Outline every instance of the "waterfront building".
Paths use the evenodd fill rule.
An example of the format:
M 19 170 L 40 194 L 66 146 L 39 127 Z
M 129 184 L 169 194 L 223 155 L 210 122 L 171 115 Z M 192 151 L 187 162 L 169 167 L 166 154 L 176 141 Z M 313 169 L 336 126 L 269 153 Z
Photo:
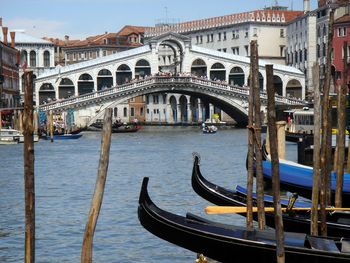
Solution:
M 20 52 L 19 82 L 19 86 L 20 94 L 23 100 L 24 90 L 24 78 L 23 80 L 24 70 L 28 68 L 33 71 L 33 78 L 36 78 L 46 70 L 52 69 L 55 67 L 54 58 L 54 44 L 49 41 L 26 34 L 23 30 L 15 30 L 16 34 L 15 48 Z M 4 41 L 4 37 L 0 36 L 0 41 Z M 35 92 L 34 90 L 34 101 L 36 101 Z
M 15 32 L 10 32 L 11 42 L 8 42 L 8 27 L 2 27 L 2 32 L 3 34 L 2 41 L 0 41 L 0 108 L 12 108 L 20 106 L 19 82 L 19 78 L 18 63 L 19 65 L 18 56 L 18 52 L 15 46 Z M 0 17 L 0 27 L 2 21 Z
M 346 14 L 336 20 L 334 24 L 333 53 L 333 70 L 335 77 L 335 81 L 336 85 L 340 85 L 343 83 L 344 61 L 344 57 L 343 46 L 346 41 L 348 46 L 347 49 L 347 58 L 345 58 L 348 64 L 350 64 L 350 15 Z M 350 75 L 350 67 L 348 67 L 348 78 L 347 83 L 349 83 Z
M 259 45 L 258 47 L 259 57 L 272 63 L 276 63 L 285 64 L 285 49 L 287 44 L 286 35 L 287 24 L 296 17 L 302 14 L 302 11 L 291 11 L 283 7 L 277 6 L 260 10 L 255 10 L 248 12 L 233 14 L 186 22 L 170 24 L 165 23 L 159 24 L 152 28 L 148 28 L 145 32 L 145 38 L 149 38 L 163 34 L 167 32 L 176 32 L 190 37 L 192 44 L 202 47 L 242 56 L 250 56 L 249 45 L 252 40 L 257 40 Z
M 312 65 L 317 61 L 316 54 L 316 21 L 317 11 L 310 11 L 310 0 L 304 0 L 304 14 L 297 17 L 288 23 L 287 30 L 287 38 L 286 61 L 287 65 L 295 67 L 304 72 L 307 90 L 305 91 L 308 95 L 310 86 L 310 90 L 313 84 L 312 75 Z

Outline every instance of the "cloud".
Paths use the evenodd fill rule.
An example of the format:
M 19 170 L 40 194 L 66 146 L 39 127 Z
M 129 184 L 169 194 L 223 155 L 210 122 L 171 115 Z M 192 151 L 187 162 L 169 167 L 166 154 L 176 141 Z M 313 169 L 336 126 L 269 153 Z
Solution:
M 64 22 L 51 20 L 39 19 L 17 18 L 6 20 L 6 26 L 8 26 L 10 31 L 13 30 L 20 30 L 18 29 L 24 30 L 29 35 L 35 36 L 40 38 L 45 36 L 50 37 L 57 37 L 62 38 L 66 34 L 64 33 L 66 25 Z

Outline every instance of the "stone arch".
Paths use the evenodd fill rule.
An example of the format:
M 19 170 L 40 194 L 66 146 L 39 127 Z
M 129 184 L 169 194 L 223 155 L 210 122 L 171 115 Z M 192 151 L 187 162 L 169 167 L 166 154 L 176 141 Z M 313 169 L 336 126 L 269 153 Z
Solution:
M 184 51 L 184 47 L 182 42 L 177 40 L 177 39 L 172 38 L 168 38 L 161 41 L 157 44 L 158 61 L 159 69 L 158 67 L 159 72 L 168 72 L 173 74 L 177 74 L 178 72 L 182 72 L 183 57 Z
M 132 72 L 129 66 L 125 64 L 121 64 L 117 69 L 116 74 L 116 81 L 117 85 L 122 85 L 122 84 L 130 82 L 132 78 Z
M 97 81 L 97 91 L 102 90 L 103 87 L 112 87 L 113 85 L 113 79 L 111 71 L 110 71 L 107 69 L 102 69 L 98 72 Z
M 289 80 L 286 86 L 286 96 L 289 97 L 293 97 L 297 98 L 302 99 L 302 86 L 299 80 L 294 79 L 290 79 L 292 80 Z
M 196 76 L 199 77 L 207 77 L 207 66 L 203 59 L 197 58 L 192 62 L 191 69 L 191 74 Z
M 278 76 L 277 75 L 273 75 L 273 79 L 275 91 L 278 95 L 283 96 L 283 83 L 282 79 Z
M 59 99 L 63 99 L 68 98 L 75 95 L 75 91 L 74 93 L 75 87 L 72 81 L 68 78 L 63 78 L 60 82 L 60 83 L 58 87 L 58 97 Z
M 177 109 L 177 101 L 175 96 L 173 95 L 169 98 L 169 102 L 171 109 L 170 119 L 172 119 L 173 123 L 176 123 L 177 121 L 178 110 Z
M 90 74 L 85 73 L 81 75 L 80 76 L 78 80 L 78 95 L 81 95 L 93 92 L 94 88 L 94 83 L 93 79 Z
M 143 59 L 139 59 L 135 65 L 135 78 L 146 77 L 144 76 L 151 75 L 151 68 L 150 64 L 147 60 Z
M 232 68 L 229 74 L 229 84 L 232 85 L 244 86 L 245 79 L 245 75 L 243 69 L 241 67 L 237 67 L 237 66 Z
M 179 99 L 180 109 L 180 119 L 182 123 L 184 123 L 188 121 L 188 112 L 187 107 L 188 101 L 186 96 L 185 95 L 181 95 Z
M 218 80 L 225 81 L 226 79 L 226 71 L 225 67 L 222 63 L 216 62 L 211 66 L 210 73 L 210 79 L 213 80 Z
M 42 104 L 47 103 L 55 99 L 56 98 L 56 94 L 54 86 L 50 83 L 44 83 L 40 86 L 39 91 L 39 104 Z

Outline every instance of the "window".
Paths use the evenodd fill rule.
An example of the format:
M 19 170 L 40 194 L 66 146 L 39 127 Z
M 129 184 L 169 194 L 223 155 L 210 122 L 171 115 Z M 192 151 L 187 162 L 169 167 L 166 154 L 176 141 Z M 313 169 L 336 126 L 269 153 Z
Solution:
M 223 40 L 226 41 L 227 37 L 226 36 L 226 32 L 223 32 Z
M 221 52 L 221 49 L 217 49 L 217 51 Z
M 283 38 L 285 37 L 284 30 L 285 29 L 280 29 L 280 37 Z
M 248 38 L 249 34 L 249 33 L 248 29 L 245 29 L 245 38 Z
M 245 47 L 246 56 L 249 56 L 249 46 L 247 45 L 243 46 Z
M 304 61 L 307 61 L 307 54 L 308 56 L 307 52 L 308 52 L 306 48 L 304 50 Z
M 123 109 L 123 116 L 126 117 L 127 117 L 127 109 L 125 106 Z
M 31 51 L 30 54 L 30 66 L 32 67 L 36 67 L 36 53 L 35 51 Z
M 221 50 L 226 53 L 228 51 L 226 50 L 228 49 L 224 48 Z
M 157 95 L 153 95 L 153 102 L 154 104 L 158 104 L 159 102 L 159 96 Z
M 210 42 L 210 35 L 207 35 L 207 43 Z
M 214 41 L 213 38 L 214 35 L 212 33 L 210 36 L 210 42 L 213 42 Z
M 147 107 L 147 114 L 149 114 L 149 109 Z
M 44 67 L 50 67 L 50 52 L 48 51 L 44 51 Z
M 163 94 L 163 104 L 166 104 L 167 94 Z
M 196 42 L 198 45 L 199 41 L 199 36 L 196 36 Z
M 232 31 L 232 39 L 236 39 L 236 31 Z
M 256 37 L 258 36 L 257 31 L 258 33 L 257 28 L 253 28 L 253 36 Z
M 283 57 L 284 55 L 285 46 L 280 46 L 280 56 Z
M 149 104 L 149 95 L 146 95 L 146 104 Z
M 221 41 L 221 33 L 219 31 L 218 36 L 218 41 Z
M 131 107 L 130 110 L 130 116 L 133 117 L 135 116 L 135 111 L 134 107 Z
M 143 116 L 144 114 L 144 108 L 142 106 L 140 109 L 140 116 Z
M 200 35 L 200 42 L 202 45 L 203 41 L 203 37 L 204 36 Z

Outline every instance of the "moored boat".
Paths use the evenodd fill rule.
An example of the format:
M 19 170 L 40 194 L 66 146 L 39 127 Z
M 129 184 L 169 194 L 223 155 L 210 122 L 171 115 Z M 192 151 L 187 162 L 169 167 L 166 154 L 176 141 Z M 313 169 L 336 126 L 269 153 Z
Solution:
M 80 134 L 65 134 L 53 135 L 53 140 L 65 140 L 78 139 L 84 135 L 82 134 L 78 133 Z M 47 135 L 46 138 L 48 140 L 52 139 L 51 138 L 51 136 Z
M 276 258 L 276 248 L 275 231 L 267 230 L 247 230 L 243 227 L 230 225 L 211 223 L 192 217 L 185 217 L 168 212 L 156 206 L 149 196 L 147 188 L 149 179 L 144 177 L 139 198 L 138 217 L 141 225 L 147 230 L 160 238 L 179 246 L 197 253 L 203 254 L 212 259 L 222 262 L 255 262 L 258 258 L 260 262 L 275 262 Z M 312 263 L 328 263 L 349 262 L 350 258 L 350 254 L 347 254 L 350 242 L 344 239 L 338 238 L 321 238 L 299 233 L 285 232 L 285 262 Z
M 192 186 L 196 193 L 205 199 L 217 205 L 224 206 L 246 206 L 247 198 L 247 193 L 246 189 L 240 186 L 236 186 L 236 190 L 231 190 L 217 185 L 205 179 L 200 170 L 199 165 L 199 157 L 194 155 L 194 162 L 192 176 Z M 350 238 L 350 212 L 340 212 L 336 211 L 327 214 L 327 227 L 328 235 L 332 236 L 345 237 Z M 294 210 L 283 214 L 282 213 L 283 219 L 284 230 L 306 233 L 310 233 L 310 212 L 308 211 L 299 212 Z M 275 227 L 274 217 L 274 213 L 265 213 L 266 220 L 266 224 L 271 227 Z M 273 197 L 265 194 L 264 199 L 265 207 L 273 207 Z M 311 207 L 311 202 L 296 201 L 293 206 L 297 208 L 306 207 Z M 290 200 L 281 198 L 281 205 L 287 208 Z M 256 207 L 256 195 L 253 193 L 254 204 Z M 254 212 L 253 219 L 257 221 L 257 216 Z

